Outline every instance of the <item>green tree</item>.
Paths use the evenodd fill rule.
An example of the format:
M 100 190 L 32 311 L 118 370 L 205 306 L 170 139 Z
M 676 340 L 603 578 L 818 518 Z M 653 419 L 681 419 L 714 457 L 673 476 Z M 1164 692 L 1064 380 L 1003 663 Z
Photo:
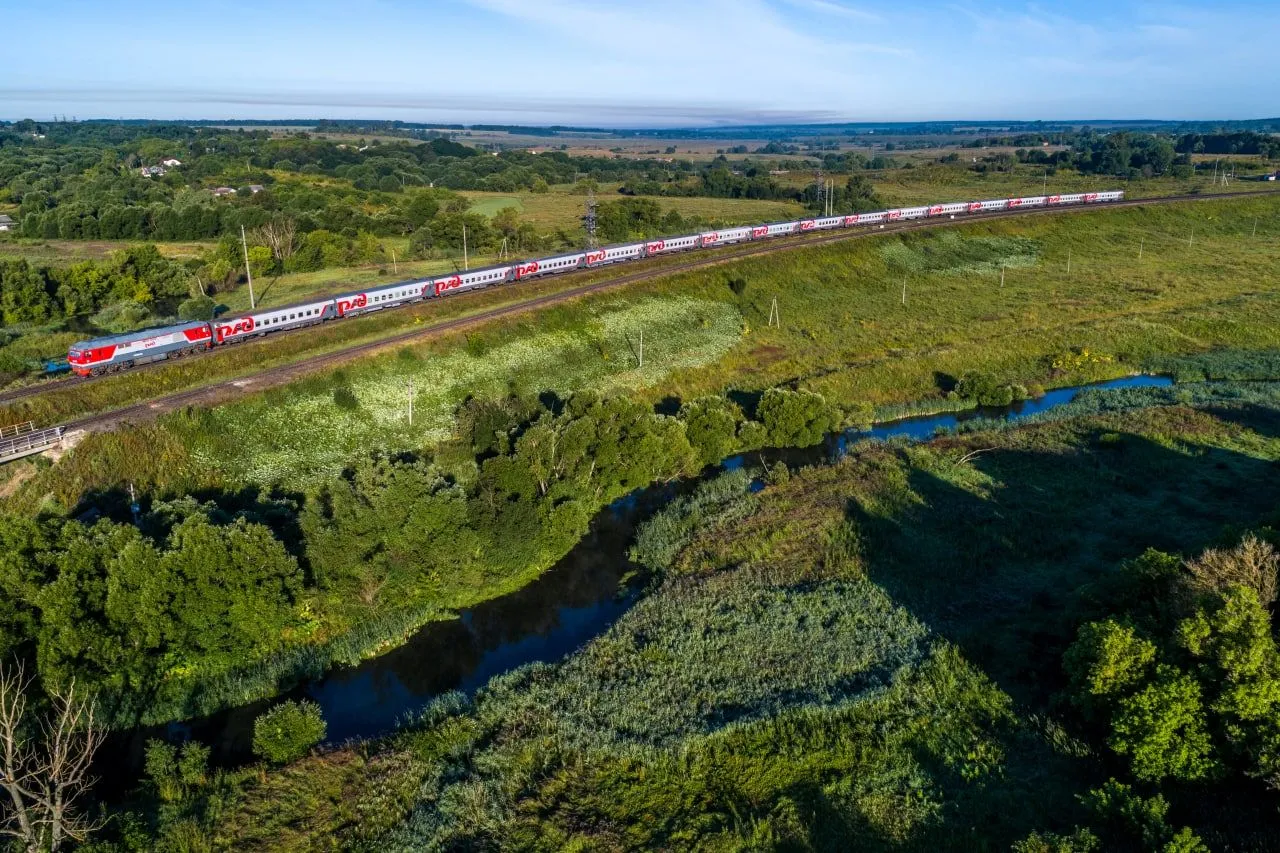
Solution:
M 1158 665 L 1153 681 L 1131 695 L 1120 699 L 1112 720 L 1112 732 L 1109 743 L 1116 752 L 1131 756 L 1133 772 L 1137 778 L 1152 781 L 1170 778 L 1182 781 L 1198 781 L 1212 776 L 1218 769 L 1206 724 L 1206 716 L 1199 684 L 1189 676 L 1168 665 Z

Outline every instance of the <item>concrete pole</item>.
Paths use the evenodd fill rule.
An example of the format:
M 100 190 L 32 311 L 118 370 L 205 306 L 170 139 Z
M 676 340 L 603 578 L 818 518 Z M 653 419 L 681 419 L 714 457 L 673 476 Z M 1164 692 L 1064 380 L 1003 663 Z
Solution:
M 251 303 L 251 310 L 256 309 L 256 301 L 254 295 L 252 278 L 247 247 L 247 241 L 243 224 L 241 227 L 242 237 L 242 245 L 246 267 L 246 273 Z

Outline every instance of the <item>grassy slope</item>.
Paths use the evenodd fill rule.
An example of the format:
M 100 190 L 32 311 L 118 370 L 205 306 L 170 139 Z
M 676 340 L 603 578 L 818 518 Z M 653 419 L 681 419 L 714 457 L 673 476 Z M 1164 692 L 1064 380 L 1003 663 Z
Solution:
M 336 836 L 346 845 L 373 838 L 412 807 L 412 814 L 377 849 L 421 849 L 433 842 L 515 849 L 735 848 L 797 843 L 820 849 L 1003 850 L 1033 829 L 1065 829 L 1087 819 L 1073 796 L 1106 779 L 1108 769 L 1054 719 L 1060 653 L 1088 606 L 1082 590 L 1116 563 L 1150 546 L 1191 553 L 1242 527 L 1275 518 L 1280 499 L 1280 399 L 1263 405 L 1152 409 L 944 439 L 917 447 L 868 446 L 835 466 L 811 469 L 755 497 L 728 537 L 711 525 L 679 559 L 663 584 L 602 637 L 558 667 L 538 667 L 495 681 L 475 705 L 435 714 L 416 731 L 260 776 L 249 771 L 225 782 L 218 841 L 224 849 L 323 850 Z M 1268 819 L 1248 797 L 1217 798 L 1194 792 L 1173 805 L 1174 820 L 1197 828 L 1213 848 L 1275 849 L 1256 829 Z

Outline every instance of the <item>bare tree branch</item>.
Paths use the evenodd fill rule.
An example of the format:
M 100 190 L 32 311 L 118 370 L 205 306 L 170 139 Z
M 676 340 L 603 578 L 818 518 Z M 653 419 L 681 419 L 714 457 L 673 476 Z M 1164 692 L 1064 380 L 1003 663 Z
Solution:
M 102 824 L 79 813 L 74 804 L 91 788 L 94 781 L 89 775 L 93 757 L 106 733 L 97 720 L 94 701 L 80 697 L 73 681 L 65 691 L 52 693 L 52 714 L 33 725 L 27 718 L 26 696 L 31 684 L 20 662 L 10 671 L 0 665 L 0 785 L 9 796 L 9 804 L 0 809 L 0 833 L 23 840 L 28 851 L 50 851 L 56 853 L 68 839 L 83 841 Z M 39 743 L 32 742 L 31 733 L 39 732 Z
M 293 220 L 286 217 L 278 216 L 254 231 L 255 242 L 259 242 L 269 247 L 276 259 L 283 260 L 292 255 L 295 249 L 296 224 Z

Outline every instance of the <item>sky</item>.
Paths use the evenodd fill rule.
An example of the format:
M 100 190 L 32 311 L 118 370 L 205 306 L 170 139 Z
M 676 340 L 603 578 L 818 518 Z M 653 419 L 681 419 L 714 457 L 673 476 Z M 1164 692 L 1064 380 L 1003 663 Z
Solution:
M 1181 5 L 1123 0 L 1059 0 L 1053 4 L 976 0 L 878 3 L 836 0 L 314 0 L 299 2 L 228 0 L 116 0 L 0 0 L 6 58 L 0 78 L 0 118 L 361 118 L 450 123 L 574 124 L 613 127 L 711 126 L 773 122 L 1085 119 L 1224 119 L 1280 116 L 1280 3 L 1213 2 Z

